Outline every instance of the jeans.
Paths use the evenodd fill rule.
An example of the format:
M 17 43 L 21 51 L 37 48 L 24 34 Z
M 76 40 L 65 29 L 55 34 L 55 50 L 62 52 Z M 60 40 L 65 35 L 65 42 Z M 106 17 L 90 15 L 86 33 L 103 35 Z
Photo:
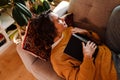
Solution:
M 119 42 L 120 38 L 120 6 L 118 6 L 114 8 L 110 17 L 108 23 L 106 30 L 106 37 L 105 41 L 106 39 L 106 44 L 110 49 L 112 53 L 113 60 L 117 71 L 118 76 L 118 80 L 120 80 L 120 40 Z
M 120 53 L 119 55 L 115 55 L 117 54 L 112 51 L 112 56 L 115 66 L 117 72 L 118 78 L 118 80 L 120 80 Z

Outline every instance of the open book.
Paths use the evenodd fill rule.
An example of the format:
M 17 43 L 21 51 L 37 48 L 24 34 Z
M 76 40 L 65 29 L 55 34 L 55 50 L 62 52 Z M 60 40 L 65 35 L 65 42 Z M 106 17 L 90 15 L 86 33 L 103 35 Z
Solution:
M 82 43 L 83 41 L 86 45 L 87 41 L 91 41 L 90 40 L 87 36 L 76 33 L 77 34 L 72 34 L 72 35 L 69 41 L 68 42 L 68 43 L 64 51 L 65 54 L 67 54 L 72 57 L 80 61 L 83 61 L 83 54 L 82 47 Z M 99 48 L 97 48 L 93 56 L 94 57 L 96 57 L 98 49 Z

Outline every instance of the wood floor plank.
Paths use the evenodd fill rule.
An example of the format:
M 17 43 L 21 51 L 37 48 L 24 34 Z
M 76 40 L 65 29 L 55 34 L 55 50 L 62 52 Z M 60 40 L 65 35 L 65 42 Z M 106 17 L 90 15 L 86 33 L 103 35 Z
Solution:
M 17 53 L 16 49 L 16 45 L 14 44 L 12 44 L 5 52 L 0 55 L 0 80 L 36 80 L 32 75 L 32 74 L 27 71 L 20 58 Z

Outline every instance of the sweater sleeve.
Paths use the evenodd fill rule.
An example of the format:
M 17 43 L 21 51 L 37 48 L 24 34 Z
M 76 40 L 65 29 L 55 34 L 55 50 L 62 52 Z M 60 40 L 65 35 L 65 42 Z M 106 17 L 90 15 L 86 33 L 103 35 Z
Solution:
M 82 78 L 80 80 L 94 80 L 95 77 L 95 65 L 94 66 L 93 59 L 87 57 L 84 58 L 83 63 L 80 65 L 80 68 L 81 70 L 79 71 L 79 75 Z M 78 79 L 79 80 L 79 79 Z
M 51 58 L 51 62 L 55 71 L 58 75 L 66 80 L 94 80 L 95 74 L 95 69 L 94 65 L 93 60 L 88 58 L 84 58 L 84 59 L 82 63 L 83 64 L 77 63 L 80 62 L 73 59 L 68 57 L 69 58 L 64 58 L 67 56 L 65 55 L 63 56 L 64 60 L 62 59 L 61 61 L 60 58 L 55 58 L 53 55 Z

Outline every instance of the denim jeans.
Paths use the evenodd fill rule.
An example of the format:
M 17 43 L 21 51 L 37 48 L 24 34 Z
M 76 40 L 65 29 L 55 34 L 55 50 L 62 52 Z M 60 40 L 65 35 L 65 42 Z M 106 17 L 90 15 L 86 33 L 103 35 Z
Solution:
M 120 80 L 120 40 L 119 42 L 120 38 L 120 6 L 118 6 L 114 8 L 110 17 L 109 18 L 108 24 L 106 30 L 106 37 L 105 41 L 106 39 L 106 44 L 110 49 L 112 52 L 113 61 L 114 61 L 118 76 L 118 80 Z
M 115 55 L 117 54 L 112 51 L 112 56 L 115 66 L 117 72 L 118 78 L 118 80 L 120 80 L 120 53 L 119 55 Z

